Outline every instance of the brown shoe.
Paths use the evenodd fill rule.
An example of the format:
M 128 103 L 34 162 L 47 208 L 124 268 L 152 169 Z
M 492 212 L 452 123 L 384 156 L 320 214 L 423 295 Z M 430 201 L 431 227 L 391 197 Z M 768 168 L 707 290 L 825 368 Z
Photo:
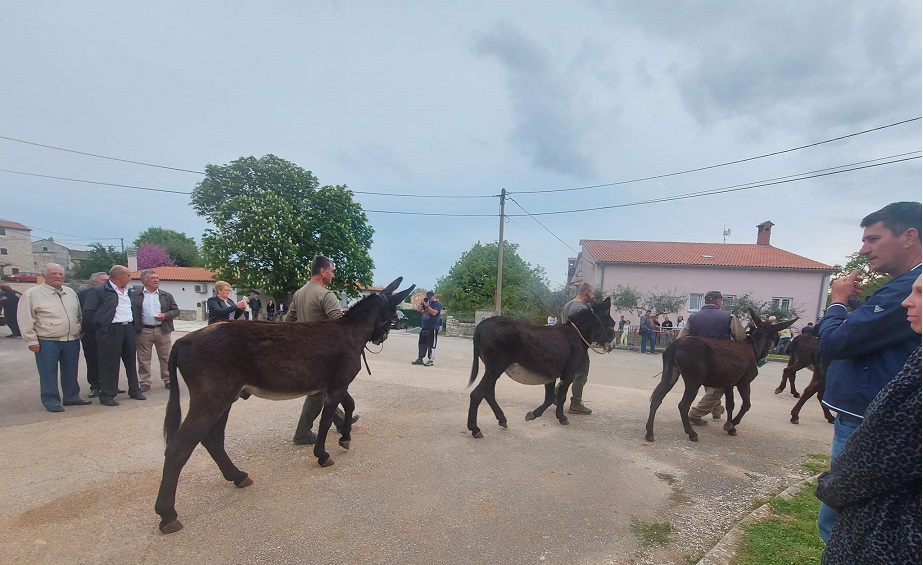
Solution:
M 571 403 L 567 411 L 567 412 L 571 414 L 590 415 L 593 411 L 581 403 Z
M 141 383 L 140 386 L 141 392 L 147 392 L 150 390 L 151 386 L 149 383 Z

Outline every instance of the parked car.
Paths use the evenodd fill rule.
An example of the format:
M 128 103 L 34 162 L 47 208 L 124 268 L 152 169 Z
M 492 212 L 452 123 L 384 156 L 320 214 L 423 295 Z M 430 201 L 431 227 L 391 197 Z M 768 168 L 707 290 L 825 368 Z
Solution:
M 3 278 L 8 281 L 17 282 L 38 282 L 39 273 L 27 272 L 20 272 L 15 274 L 7 275 Z
M 407 329 L 407 317 L 399 310 L 397 310 L 395 318 L 391 322 L 391 329 Z

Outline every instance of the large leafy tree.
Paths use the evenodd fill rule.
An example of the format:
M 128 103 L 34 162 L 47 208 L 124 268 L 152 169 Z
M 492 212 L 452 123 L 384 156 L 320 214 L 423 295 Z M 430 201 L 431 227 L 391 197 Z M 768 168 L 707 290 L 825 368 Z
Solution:
M 111 246 L 104 246 L 100 243 L 97 242 L 90 244 L 91 250 L 88 256 L 79 263 L 73 272 L 76 279 L 88 279 L 90 275 L 96 272 L 108 272 L 115 264 L 127 265 L 127 254 L 123 251 L 119 251 Z
M 494 243 L 484 244 L 478 242 L 455 263 L 447 275 L 437 281 L 436 290 L 447 309 L 462 312 L 494 308 L 497 282 L 498 245 Z M 502 294 L 503 313 L 540 321 L 551 311 L 551 296 L 541 267 L 533 267 L 517 254 L 518 245 L 504 241 L 504 264 Z
M 358 287 L 371 285 L 373 262 L 368 252 L 374 231 L 360 205 L 353 200 L 352 193 L 345 185 L 322 186 L 311 172 L 271 154 L 260 158 L 244 157 L 223 166 L 210 165 L 206 166 L 206 177 L 192 192 L 192 205 L 199 215 L 207 218 L 214 227 L 206 230 L 202 238 L 202 251 L 206 266 L 217 271 L 220 278 L 241 289 L 264 289 L 275 298 L 283 298 L 303 285 L 309 277 L 311 261 L 316 254 L 324 254 L 336 263 L 336 277 L 331 285 L 332 290 L 358 296 Z
M 635 311 L 639 316 L 649 309 L 656 315 L 670 314 L 679 312 L 686 302 L 686 294 L 674 289 L 670 289 L 665 292 L 651 292 L 643 293 L 633 286 L 627 286 L 619 284 L 610 294 L 613 308 L 617 310 L 626 312 Z
M 151 226 L 137 237 L 133 243 L 136 248 L 140 248 L 142 244 L 149 243 L 160 247 L 167 251 L 175 266 L 186 267 L 194 267 L 203 266 L 198 247 L 193 239 L 184 233 L 161 227 Z

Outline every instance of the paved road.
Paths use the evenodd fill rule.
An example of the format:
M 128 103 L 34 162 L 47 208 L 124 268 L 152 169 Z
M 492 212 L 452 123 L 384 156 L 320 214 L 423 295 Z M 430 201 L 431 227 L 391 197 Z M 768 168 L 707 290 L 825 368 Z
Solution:
M 772 395 L 783 366 L 769 363 L 757 378 L 752 408 L 733 439 L 714 424 L 700 430 L 699 444 L 686 440 L 676 411 L 681 385 L 671 392 L 658 415 L 656 444 L 642 440 L 649 399 L 660 365 L 660 357 L 620 351 L 593 358 L 585 397 L 593 416 L 571 416 L 571 426 L 563 427 L 549 414 L 529 423 L 522 416 L 539 403 L 543 390 L 501 379 L 496 394 L 510 421 L 508 430 L 499 429 L 486 405 L 479 412 L 484 439 L 474 440 L 465 428 L 471 360 L 470 339 L 440 338 L 436 367 L 410 366 L 416 350 L 416 334 L 393 332 L 380 355 L 368 355 L 373 375 L 361 372 L 351 388 L 362 418 L 354 429 L 351 451 L 328 445 L 336 465 L 320 469 L 308 448 L 289 443 L 302 400 L 275 402 L 254 398 L 234 404 L 227 432 L 228 452 L 256 483 L 240 490 L 225 482 L 206 452 L 199 447 L 181 476 L 176 507 L 186 528 L 175 535 L 160 535 L 153 507 L 162 467 L 162 423 L 167 390 L 154 387 L 144 403 L 125 398 L 120 407 L 68 407 L 64 414 L 50 414 L 40 407 L 34 361 L 20 340 L 0 338 L 0 487 L 0 563 L 193 563 L 518 564 L 683 563 L 701 555 L 760 499 L 804 477 L 798 466 L 806 453 L 827 453 L 832 432 L 812 400 L 797 427 L 786 421 L 793 398 Z M 662 548 L 646 548 L 632 532 L 632 524 L 670 522 L 673 542 Z

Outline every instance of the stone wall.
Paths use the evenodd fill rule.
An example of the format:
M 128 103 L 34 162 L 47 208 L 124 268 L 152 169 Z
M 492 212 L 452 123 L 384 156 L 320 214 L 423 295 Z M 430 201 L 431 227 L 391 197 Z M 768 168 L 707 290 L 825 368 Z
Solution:
M 460 322 L 452 316 L 446 316 L 445 336 L 460 337 L 465 336 L 470 337 L 474 335 L 475 323 L 468 323 Z

